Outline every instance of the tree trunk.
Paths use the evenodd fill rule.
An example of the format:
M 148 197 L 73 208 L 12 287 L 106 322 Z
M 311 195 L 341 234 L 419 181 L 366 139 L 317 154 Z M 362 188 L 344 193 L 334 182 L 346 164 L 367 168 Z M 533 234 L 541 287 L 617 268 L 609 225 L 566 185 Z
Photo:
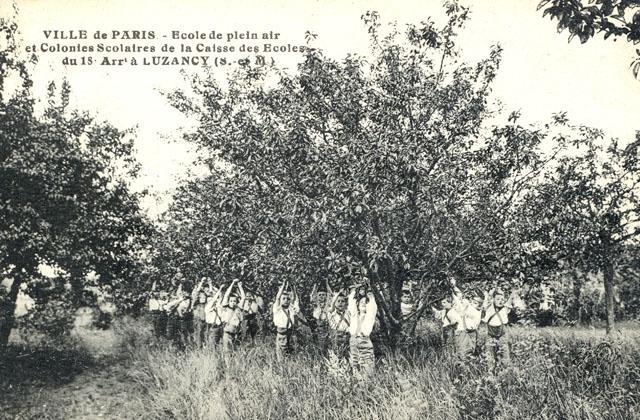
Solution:
M 609 334 L 614 327 L 615 320 L 614 303 L 614 266 L 612 260 L 608 259 L 604 267 L 604 289 L 605 293 L 606 315 L 606 333 Z
M 13 276 L 13 280 L 9 292 L 6 296 L 0 307 L 0 352 L 4 351 L 8 343 L 10 333 L 14 325 L 16 304 L 18 295 L 22 281 L 21 276 L 17 273 Z

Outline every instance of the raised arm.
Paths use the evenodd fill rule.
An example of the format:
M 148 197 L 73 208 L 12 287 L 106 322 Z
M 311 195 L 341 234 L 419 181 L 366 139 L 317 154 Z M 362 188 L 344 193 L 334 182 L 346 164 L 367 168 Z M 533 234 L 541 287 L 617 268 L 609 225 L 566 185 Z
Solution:
M 328 294 L 328 296 L 332 296 L 333 292 L 330 286 L 328 279 L 325 279 L 325 284 L 326 290 Z
M 215 290 L 215 293 L 214 293 L 212 298 L 207 300 L 208 305 L 211 301 L 211 305 L 217 305 L 219 302 L 222 291 L 222 286 L 214 290 L 210 282 L 209 286 L 212 291 Z
M 317 297 L 317 284 L 314 284 L 311 291 L 310 298 L 313 306 L 315 304 Z
M 234 287 L 237 282 L 238 281 L 234 279 L 226 290 L 222 300 L 222 305 L 223 307 L 228 305 L 228 302 L 231 294 Z
M 239 281 L 238 286 L 240 297 L 239 301 L 238 306 L 239 307 L 244 309 L 244 307 L 246 300 L 246 294 L 244 290 L 242 282 L 240 282 Z
M 375 319 L 377 312 L 377 304 L 375 298 L 375 297 L 372 291 L 367 292 L 368 301 L 366 307 L 366 313 L 365 317 L 371 321 L 375 321 Z
M 176 309 L 179 304 L 183 301 L 183 298 L 181 297 L 177 297 L 170 301 L 165 305 L 165 309 L 170 312 Z
M 296 288 L 295 286 L 292 286 L 293 299 L 292 300 L 292 305 L 291 305 L 294 311 L 294 312 L 299 313 L 300 311 L 299 299 Z
M 264 300 L 261 296 L 257 295 L 255 297 L 255 301 L 258 307 L 260 312 L 264 311 L 264 308 L 265 304 Z
M 280 287 L 277 293 L 274 303 L 274 307 L 280 307 L 281 303 L 281 298 L 287 284 L 287 281 L 285 280 Z
M 342 289 L 333 295 L 330 296 L 332 296 L 329 310 L 330 312 L 331 313 L 335 311 L 335 307 L 337 300 L 344 289 Z
M 349 311 L 352 315 L 357 313 L 357 303 L 355 298 L 356 294 L 357 287 L 353 287 L 351 291 L 348 296 L 348 309 Z

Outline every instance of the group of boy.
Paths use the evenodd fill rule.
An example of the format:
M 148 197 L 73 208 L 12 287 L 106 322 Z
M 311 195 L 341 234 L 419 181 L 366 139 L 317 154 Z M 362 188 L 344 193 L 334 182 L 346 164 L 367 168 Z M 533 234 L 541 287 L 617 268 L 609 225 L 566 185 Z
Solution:
M 276 332 L 275 341 L 276 356 L 280 362 L 293 352 L 295 337 L 301 323 L 311 329 L 315 344 L 321 354 L 326 355 L 330 349 L 339 359 L 350 360 L 353 369 L 369 375 L 375 367 L 374 347 L 371 337 L 377 314 L 376 298 L 367 278 L 360 283 L 334 293 L 327 281 L 324 291 L 315 285 L 311 291 L 312 317 L 307 321 L 300 309 L 300 299 L 295 287 L 285 280 L 280 286 L 272 306 L 272 322 Z M 233 351 L 242 338 L 253 342 L 259 331 L 266 331 L 264 299 L 254 293 L 246 291 L 241 281 L 234 280 L 227 286 L 214 287 L 210 279 L 204 278 L 188 293 L 180 284 L 173 295 L 157 291 L 154 283 L 149 304 L 156 336 L 164 335 L 182 348 L 192 342 L 196 347 L 219 346 L 225 351 Z M 452 280 L 453 293 L 440 301 L 432 309 L 436 319 L 441 322 L 443 342 L 446 348 L 464 358 L 484 352 L 492 369 L 507 361 L 509 356 L 505 335 L 511 307 L 500 288 L 483 294 L 462 293 Z M 415 312 L 415 303 L 410 292 L 402 294 L 401 307 L 403 318 L 409 319 Z M 486 336 L 480 329 L 486 324 Z
M 512 309 L 512 297 L 506 298 L 504 292 L 498 288 L 482 293 L 471 291 L 463 294 L 452 280 L 453 293 L 440 301 L 438 307 L 432 307 L 436 319 L 441 322 L 442 340 L 447 350 L 455 352 L 460 358 L 465 359 L 474 356 L 485 356 L 490 370 L 494 371 L 499 367 L 504 366 L 509 360 L 509 347 L 505 336 L 509 322 L 509 316 Z
M 199 349 L 208 345 L 219 346 L 228 351 L 232 350 L 242 338 L 253 342 L 260 329 L 264 305 L 264 300 L 253 292 L 245 291 L 242 282 L 234 280 L 225 288 L 223 284 L 219 287 L 213 286 L 210 279 L 204 277 L 190 292 L 183 286 L 182 275 L 178 274 L 177 279 L 178 286 L 173 294 L 163 291 L 158 291 L 156 283 L 153 284 L 148 303 L 155 335 L 165 337 L 181 348 L 192 344 Z

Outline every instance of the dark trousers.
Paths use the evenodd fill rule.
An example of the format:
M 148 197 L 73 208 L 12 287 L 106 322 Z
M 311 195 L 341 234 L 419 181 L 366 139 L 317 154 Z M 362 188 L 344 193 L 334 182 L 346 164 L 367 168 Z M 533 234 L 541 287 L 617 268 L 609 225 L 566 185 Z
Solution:
M 154 335 L 157 337 L 161 337 L 166 335 L 167 321 L 167 316 L 166 312 L 159 310 L 151 311 L 151 316 L 153 328 Z
M 222 340 L 223 334 L 223 329 L 222 325 L 219 325 L 215 326 L 211 324 L 208 324 L 208 341 L 211 345 L 215 347 L 219 346 Z
M 350 349 L 350 336 L 349 332 L 343 331 L 333 331 L 331 335 L 331 347 L 333 352 L 340 358 L 345 360 L 349 359 Z
M 184 348 L 188 345 L 192 331 L 193 323 L 193 318 L 189 316 L 182 317 L 177 317 L 177 329 L 174 340 L 175 344 L 180 348 Z
M 259 327 L 257 315 L 249 315 L 251 316 L 246 316 L 243 322 L 243 328 L 242 326 L 243 334 L 243 338 L 246 340 L 254 341 L 257 334 L 259 330 Z
M 317 347 L 320 353 L 324 355 L 327 351 L 329 344 L 329 331 L 328 326 L 326 322 L 320 321 L 316 325 L 314 332 L 314 340 Z
M 292 353 L 293 348 L 292 341 L 293 329 L 288 330 L 281 330 L 277 331 L 276 338 L 276 355 L 278 360 L 281 361 L 283 358 Z
M 176 315 L 171 313 L 167 315 L 166 330 L 166 337 L 171 341 L 175 341 L 176 339 L 178 328 L 178 321 Z
M 199 318 L 193 317 L 193 341 L 197 349 L 198 348 L 202 348 L 204 344 L 206 337 L 206 324 L 204 320 Z

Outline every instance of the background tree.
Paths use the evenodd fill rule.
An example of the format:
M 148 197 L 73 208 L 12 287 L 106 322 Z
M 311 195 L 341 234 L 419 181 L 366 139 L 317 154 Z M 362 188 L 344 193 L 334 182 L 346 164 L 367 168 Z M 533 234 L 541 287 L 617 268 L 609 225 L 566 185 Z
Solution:
M 17 27 L 12 21 L 0 20 L 0 31 L 7 42 L 0 54 L 0 264 L 3 276 L 12 280 L 10 290 L 3 298 L 0 317 L 0 347 L 4 347 L 14 323 L 16 297 L 23 288 L 41 304 L 56 297 L 67 286 L 72 292 L 69 297 L 74 306 L 86 304 L 96 298 L 86 291 L 89 286 L 103 287 L 109 285 L 120 291 L 127 283 L 135 280 L 144 237 L 148 234 L 149 226 L 139 208 L 140 194 L 132 192 L 129 181 L 136 176 L 137 165 L 133 157 L 133 142 L 130 133 L 119 131 L 107 123 L 96 123 L 86 114 L 68 109 L 70 87 L 64 82 L 59 91 L 52 82 L 49 86 L 48 101 L 42 114 L 37 112 L 27 63 L 18 58 L 16 40 Z M 53 280 L 43 279 L 38 268 L 42 263 L 60 269 L 63 275 Z
M 572 148 L 545 172 L 540 183 L 527 197 L 528 202 L 521 220 L 528 222 L 532 228 L 528 233 L 541 244 L 538 254 L 546 254 L 548 259 L 564 264 L 568 272 L 577 277 L 592 273 L 602 273 L 604 280 L 606 308 L 607 331 L 610 332 L 614 325 L 614 277 L 617 272 L 622 272 L 635 259 L 630 257 L 638 246 L 637 238 L 640 233 L 640 195 L 639 157 L 640 133 L 628 144 L 621 146 L 617 139 L 604 140 L 604 134 L 599 130 L 582 127 L 570 127 L 571 132 L 578 133 L 571 140 Z

